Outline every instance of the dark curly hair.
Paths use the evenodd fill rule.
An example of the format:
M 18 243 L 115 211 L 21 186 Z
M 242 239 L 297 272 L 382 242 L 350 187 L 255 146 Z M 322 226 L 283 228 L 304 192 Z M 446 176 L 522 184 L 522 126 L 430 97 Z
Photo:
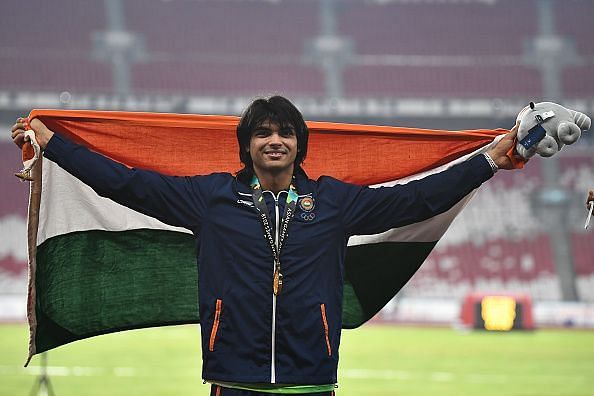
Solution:
M 290 127 L 294 129 L 297 140 L 297 153 L 294 163 L 296 171 L 300 170 L 307 153 L 308 138 L 309 132 L 302 115 L 298 109 L 287 99 L 281 96 L 273 96 L 269 98 L 259 98 L 253 101 L 246 109 L 242 115 L 237 128 L 237 138 L 239 146 L 239 156 L 244 168 L 238 172 L 238 176 L 242 178 L 250 178 L 253 173 L 253 163 L 250 153 L 245 149 L 249 146 L 252 134 L 257 128 L 267 121 L 278 125 L 281 130 Z

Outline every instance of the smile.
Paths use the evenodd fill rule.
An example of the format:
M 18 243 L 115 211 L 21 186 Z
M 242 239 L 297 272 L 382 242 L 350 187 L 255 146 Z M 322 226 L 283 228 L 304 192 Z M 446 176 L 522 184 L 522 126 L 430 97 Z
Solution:
M 279 158 L 286 154 L 285 152 L 279 151 L 268 151 L 270 152 L 265 152 L 264 154 L 270 157 L 275 158 Z

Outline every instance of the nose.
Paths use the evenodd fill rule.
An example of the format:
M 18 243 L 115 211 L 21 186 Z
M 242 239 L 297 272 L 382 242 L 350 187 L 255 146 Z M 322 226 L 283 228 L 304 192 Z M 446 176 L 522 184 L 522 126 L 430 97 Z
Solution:
M 280 135 L 278 132 L 274 132 L 270 135 L 269 144 L 273 146 L 278 146 L 282 145 L 282 143 Z

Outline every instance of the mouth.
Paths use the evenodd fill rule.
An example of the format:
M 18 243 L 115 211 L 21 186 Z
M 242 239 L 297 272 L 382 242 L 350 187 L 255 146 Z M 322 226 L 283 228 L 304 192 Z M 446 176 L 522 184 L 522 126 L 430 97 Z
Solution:
M 283 156 L 287 154 L 283 151 L 266 151 L 264 154 L 270 158 L 273 159 L 279 159 L 283 157 Z

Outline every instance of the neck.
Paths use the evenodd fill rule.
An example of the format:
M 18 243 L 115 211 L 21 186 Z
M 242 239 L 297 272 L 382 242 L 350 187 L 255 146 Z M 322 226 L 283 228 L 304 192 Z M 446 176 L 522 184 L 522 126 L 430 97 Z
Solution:
M 255 168 L 254 172 L 259 179 L 262 190 L 267 190 L 271 191 L 275 194 L 277 194 L 281 191 L 287 190 L 290 186 L 292 181 L 293 171 L 293 167 L 289 167 L 291 168 L 278 172 L 263 171 Z

